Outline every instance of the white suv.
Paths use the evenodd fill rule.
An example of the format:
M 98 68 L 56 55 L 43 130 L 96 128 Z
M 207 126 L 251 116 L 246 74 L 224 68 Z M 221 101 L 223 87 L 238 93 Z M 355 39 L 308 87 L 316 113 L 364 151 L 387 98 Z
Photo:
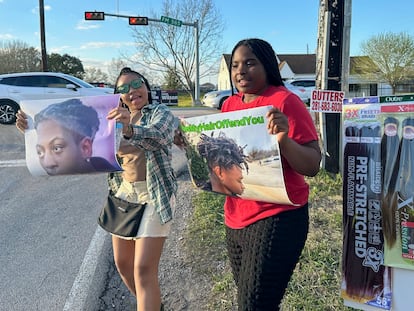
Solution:
M 313 79 L 305 79 L 299 78 L 297 79 L 293 79 L 286 82 L 288 82 L 293 85 L 299 87 L 301 87 L 306 90 L 306 95 L 309 99 L 308 106 L 310 103 L 310 99 L 312 95 L 312 91 L 315 89 L 316 81 Z
M 113 88 L 106 88 L 96 87 L 82 80 L 68 74 L 49 72 L 29 72 L 25 73 L 17 73 L 0 75 L 0 124 L 11 124 L 15 122 L 15 115 L 20 107 L 18 103 L 22 100 L 47 99 L 93 96 L 108 94 L 113 94 Z

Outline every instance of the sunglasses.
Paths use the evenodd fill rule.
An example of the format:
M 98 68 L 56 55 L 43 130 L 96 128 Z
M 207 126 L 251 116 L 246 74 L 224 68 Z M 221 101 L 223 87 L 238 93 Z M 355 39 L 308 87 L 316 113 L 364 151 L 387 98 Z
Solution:
M 133 89 L 137 89 L 141 87 L 144 82 L 145 81 L 141 78 L 139 78 L 134 80 L 133 80 L 129 83 L 121 85 L 116 88 L 117 93 L 123 94 L 127 94 L 129 91 L 131 86 Z

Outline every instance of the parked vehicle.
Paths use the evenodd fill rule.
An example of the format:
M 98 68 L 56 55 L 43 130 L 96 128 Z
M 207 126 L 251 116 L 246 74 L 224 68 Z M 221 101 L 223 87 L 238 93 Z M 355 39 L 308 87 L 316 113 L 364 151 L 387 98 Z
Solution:
M 231 90 L 221 90 L 209 92 L 205 94 L 202 100 L 202 105 L 214 108 L 221 109 L 224 102 L 231 94 Z M 287 82 L 284 82 L 285 86 L 291 91 L 297 95 L 305 104 L 309 105 L 310 101 L 310 97 L 304 88 L 295 86 Z M 236 89 L 233 93 L 237 93 Z
M 279 167 L 280 165 L 280 157 L 278 156 L 273 156 L 268 158 L 260 160 L 259 163 L 260 166 Z
M 104 82 L 90 82 L 88 83 L 92 85 L 92 86 L 104 88 L 109 88 L 113 87 L 109 84 Z
M 0 75 L 0 124 L 11 124 L 15 122 L 16 117 L 15 115 L 20 107 L 19 103 L 22 100 L 49 99 L 104 95 L 105 94 L 113 94 L 114 89 L 108 88 L 96 87 L 82 80 L 68 74 L 49 72 L 29 72 L 25 73 L 17 73 Z
M 287 81 L 287 82 L 295 86 L 304 88 L 306 92 L 306 94 L 309 99 L 309 103 L 306 104 L 310 104 L 310 99 L 312 95 L 312 91 L 314 90 L 316 85 L 316 81 L 313 79 L 294 79 Z
M 295 86 L 303 87 L 306 88 L 311 87 L 315 88 L 316 82 L 314 79 L 293 79 L 288 81 L 286 81 Z
M 224 90 L 212 91 L 205 94 L 202 100 L 202 105 L 213 108 L 221 109 L 222 106 L 224 102 L 228 97 L 232 95 L 232 93 L 230 89 L 228 90 Z M 235 93 L 237 92 L 236 90 Z
M 302 101 L 304 103 L 307 105 L 311 104 L 310 103 L 310 98 L 311 98 L 309 94 L 305 88 L 293 85 L 292 84 L 288 82 L 284 82 L 285 87 L 287 88 L 298 96 Z

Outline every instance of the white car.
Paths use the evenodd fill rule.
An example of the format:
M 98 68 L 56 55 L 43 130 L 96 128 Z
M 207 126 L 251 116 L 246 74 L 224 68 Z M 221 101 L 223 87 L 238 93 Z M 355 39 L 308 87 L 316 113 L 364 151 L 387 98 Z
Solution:
M 19 104 L 21 100 L 50 99 L 105 95 L 103 94 L 113 94 L 114 89 L 108 88 L 96 87 L 82 80 L 68 74 L 49 72 L 29 72 L 25 73 L 17 73 L 0 75 L 0 124 L 11 124 L 15 122 L 16 117 L 15 115 L 20 107 Z
M 228 97 L 232 95 L 231 90 L 220 90 L 218 91 L 212 91 L 205 94 L 202 100 L 202 105 L 214 108 L 221 109 L 224 102 Z M 308 96 L 307 91 L 302 87 L 297 87 L 287 82 L 284 82 L 285 87 L 298 96 L 305 104 L 309 105 L 310 101 L 310 96 Z M 237 92 L 237 90 L 234 90 L 235 95 Z
M 280 157 L 276 155 L 277 156 L 274 156 L 260 160 L 259 163 L 260 166 L 278 167 L 280 166 Z
M 288 82 L 284 82 L 285 87 L 298 96 L 302 101 L 304 103 L 307 105 L 311 104 L 310 103 L 310 96 L 309 96 L 307 91 L 305 88 L 296 86 L 293 85 Z
M 310 103 L 310 99 L 312 95 L 312 91 L 315 89 L 316 85 L 316 81 L 313 79 L 305 79 L 300 78 L 296 79 L 288 80 L 287 82 L 295 86 L 305 89 L 307 96 L 308 98 L 309 96 L 309 105 Z
M 212 91 L 205 94 L 202 100 L 202 105 L 213 108 L 221 109 L 222 106 L 225 100 L 232 95 L 232 93 L 230 89 L 228 90 L 224 90 Z M 238 91 L 234 91 L 235 94 Z

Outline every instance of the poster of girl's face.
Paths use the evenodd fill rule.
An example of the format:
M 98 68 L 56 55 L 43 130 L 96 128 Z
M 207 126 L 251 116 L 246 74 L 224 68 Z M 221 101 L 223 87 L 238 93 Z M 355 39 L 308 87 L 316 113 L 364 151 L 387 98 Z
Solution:
M 284 180 L 282 161 L 276 136 L 268 134 L 266 114 L 273 106 L 264 106 L 242 110 L 224 112 L 180 119 L 180 130 L 187 159 L 191 180 L 196 187 L 203 190 L 253 200 L 283 204 L 295 205 L 288 196 Z
M 74 174 L 87 174 L 101 172 L 109 172 L 121 170 L 116 158 L 115 121 L 106 119 L 108 112 L 119 104 L 119 95 L 105 95 L 76 98 L 65 98 L 61 99 L 24 101 L 20 103 L 21 108 L 26 114 L 28 118 L 28 128 L 25 133 L 26 161 L 29 170 L 34 176 L 47 175 L 52 176 Z

